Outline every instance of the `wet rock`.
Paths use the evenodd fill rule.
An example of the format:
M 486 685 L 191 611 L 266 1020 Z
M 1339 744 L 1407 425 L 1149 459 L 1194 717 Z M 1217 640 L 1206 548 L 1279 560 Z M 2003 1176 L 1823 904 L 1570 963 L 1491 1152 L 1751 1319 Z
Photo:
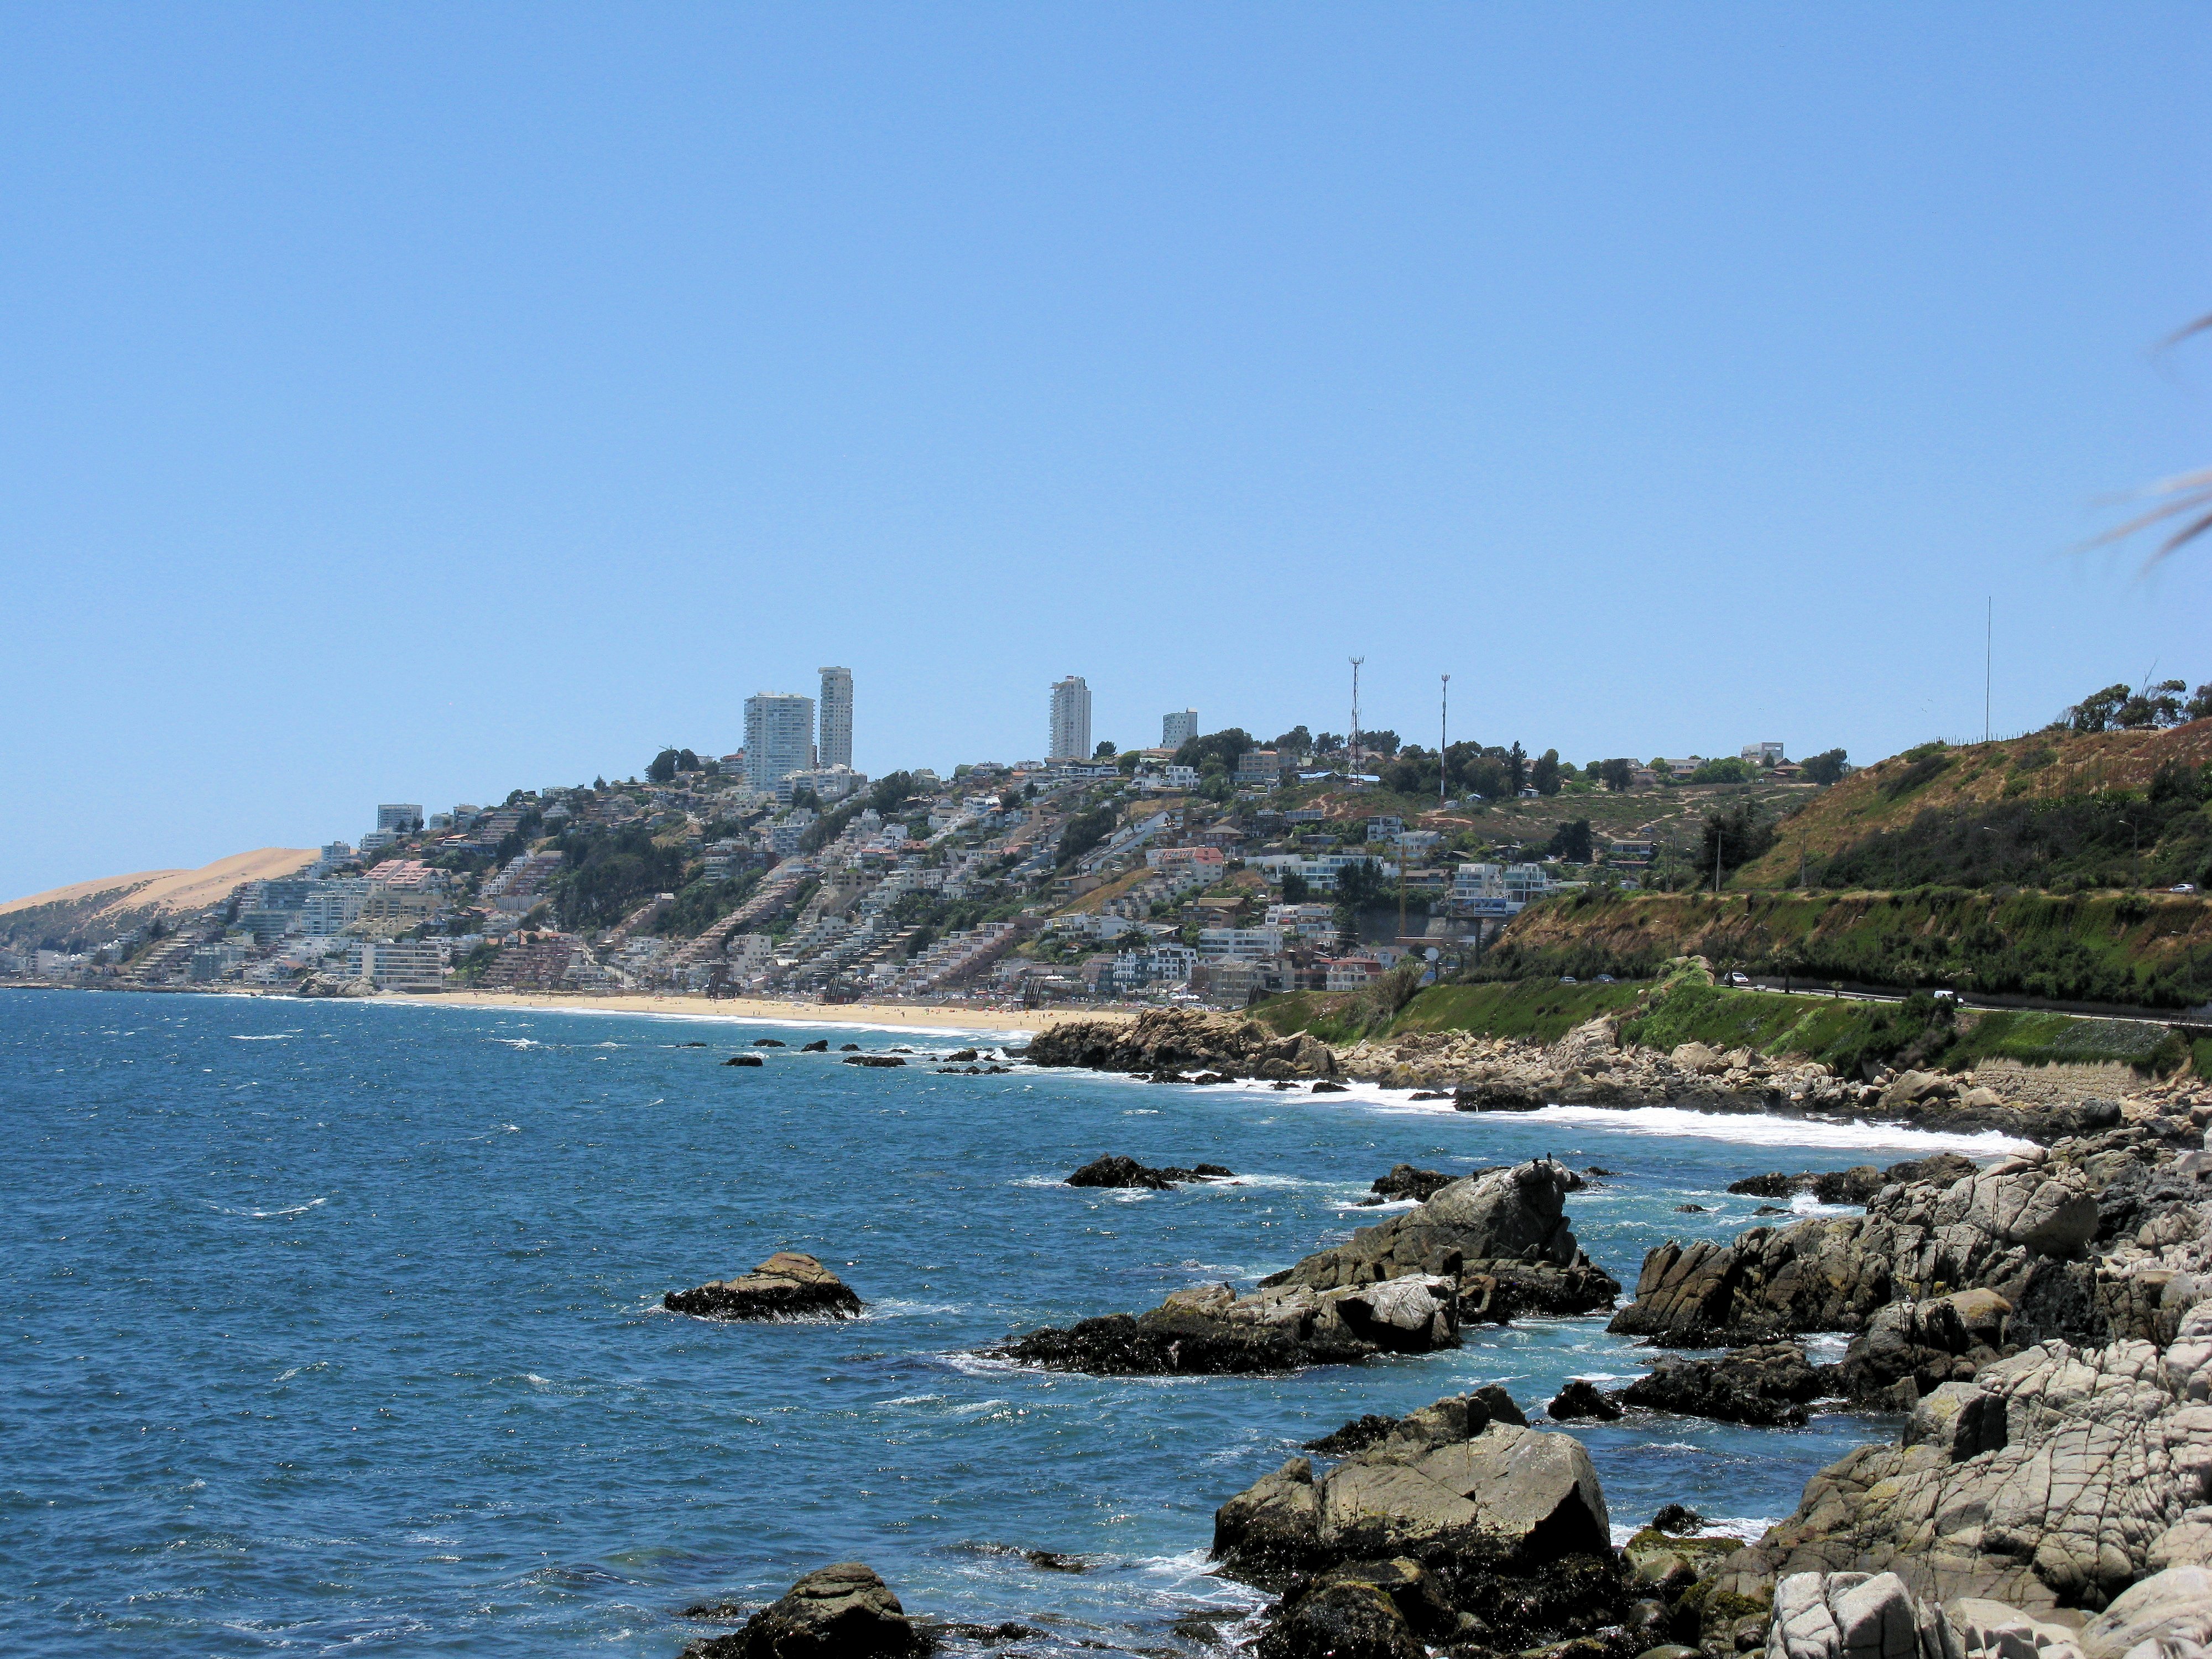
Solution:
M 908 1063 L 905 1059 L 895 1054 L 861 1054 L 848 1055 L 842 1063 L 872 1068 L 886 1068 L 903 1066 Z
M 684 1659 L 918 1659 L 929 1645 L 882 1578 L 861 1563 L 849 1562 L 823 1568 L 803 1577 L 781 1598 L 751 1616 L 741 1632 L 696 1642 L 684 1649 Z
M 1656 1512 L 1650 1524 L 1654 1530 L 1670 1534 L 1686 1534 L 1697 1533 L 1705 1525 L 1705 1518 L 1698 1512 L 1680 1503 L 1669 1503 Z
M 1311 1086 L 1310 1092 L 1315 1094 L 1350 1092 L 1347 1086 L 1328 1079 L 1316 1081 Z
M 764 1066 L 764 1060 L 757 1055 L 740 1054 L 729 1058 L 721 1063 L 726 1066 L 757 1067 Z
M 1370 1413 L 1348 1422 L 1327 1435 L 1304 1443 L 1304 1449 L 1338 1457 L 1361 1450 L 1384 1439 L 1397 1427 L 1400 1419 Z
M 1085 1558 L 1043 1550 L 1024 1551 L 1024 1559 L 1030 1565 L 1044 1571 L 1079 1574 L 1089 1571 L 1091 1564 Z
M 799 1052 L 803 1053 L 824 1053 L 829 1050 L 830 1045 L 827 1039 L 818 1039 L 802 1045 Z
M 771 1037 L 764 1037 L 755 1040 L 752 1045 L 757 1048 L 782 1048 L 787 1046 L 783 1041 Z
M 1416 1562 L 1402 1559 L 1340 1567 L 1297 1584 L 1273 1610 L 1255 1650 L 1259 1659 L 1425 1659 L 1427 1650 L 1416 1628 L 1440 1640 L 1454 1632 L 1457 1619 L 1436 1588 L 1431 1576 Z
M 1717 1360 L 1669 1356 L 1614 1397 L 1617 1403 L 1675 1414 L 1761 1426 L 1802 1425 L 1808 1419 L 1805 1404 L 1826 1391 L 1828 1378 L 1821 1370 L 1810 1365 L 1801 1346 L 1778 1343 L 1740 1349 Z
M 1094 1160 L 1069 1176 L 1064 1184 L 1081 1188 L 1167 1190 L 1180 1183 L 1233 1177 L 1234 1172 L 1224 1166 L 1206 1163 L 1187 1168 L 1176 1166 L 1147 1167 L 1123 1155 L 1106 1155 Z
M 967 1048 L 955 1051 L 945 1057 L 948 1062 L 962 1064 L 976 1061 L 981 1057 L 978 1050 L 973 1048 Z
M 1539 1110 L 1547 1104 L 1543 1090 L 1531 1083 L 1506 1077 L 1462 1085 L 1453 1091 L 1455 1109 L 1465 1112 L 1486 1112 L 1497 1111 L 1525 1112 Z
M 840 1045 L 839 1051 L 848 1053 L 859 1051 L 860 1045 L 852 1042 Z
M 1948 1382 L 1970 1381 L 1980 1368 L 2017 1349 L 2007 1342 L 2012 1305 L 1996 1292 L 1983 1288 L 1920 1301 L 1892 1303 L 1875 1312 L 1864 1332 L 1853 1339 L 1837 1371 L 1843 1393 L 1857 1402 L 1905 1407 Z
M 1808 1194 L 1820 1204 L 1866 1205 L 1884 1186 L 1923 1182 L 1945 1186 L 1974 1174 L 1976 1167 L 1971 1160 L 1955 1153 L 1943 1152 L 1924 1159 L 1903 1162 L 1881 1170 L 1869 1164 L 1841 1170 L 1764 1175 L 1739 1181 L 1728 1187 L 1731 1194 L 1778 1199 Z
M 1579 1378 L 1570 1381 L 1547 1407 L 1547 1415 L 1553 1421 L 1585 1420 L 1612 1421 L 1623 1416 L 1622 1411 L 1589 1380 Z
M 760 1264 L 751 1273 L 664 1295 L 664 1307 L 673 1312 L 723 1320 L 783 1319 L 813 1316 L 845 1317 L 862 1312 L 862 1300 L 814 1256 L 799 1253 L 778 1252 Z
M 1417 1202 L 1425 1202 L 1460 1177 L 1440 1171 L 1419 1169 L 1407 1164 L 1395 1164 L 1389 1173 L 1371 1182 L 1370 1192 L 1382 1200 L 1413 1200 Z
M 1676 1212 L 1694 1213 L 1703 1214 L 1711 1212 L 1707 1206 L 1692 1203 L 1685 1203 L 1675 1206 Z

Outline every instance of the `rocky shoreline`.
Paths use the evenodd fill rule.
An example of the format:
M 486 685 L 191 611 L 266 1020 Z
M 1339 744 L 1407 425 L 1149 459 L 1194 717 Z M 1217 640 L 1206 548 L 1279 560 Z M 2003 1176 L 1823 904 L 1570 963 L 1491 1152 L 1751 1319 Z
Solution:
M 1222 1017 L 1174 1011 L 1105 1030 L 1073 1022 L 1036 1039 L 1032 1060 L 1176 1077 L 1189 1067 L 1280 1083 L 1350 1076 L 1449 1094 L 1465 1110 L 1569 1095 L 1596 1103 L 1911 1115 L 1916 1121 L 2005 1128 L 2041 1144 L 1983 1167 L 1949 1153 L 1881 1169 L 1747 1176 L 1733 1191 L 1863 1208 L 1652 1249 L 1608 1329 L 1651 1346 L 1650 1374 L 1613 1392 L 1572 1382 L 1536 1424 L 1497 1387 L 1443 1399 L 1402 1418 L 1359 1417 L 1219 1505 L 1212 1548 L 1218 1571 L 1273 1595 L 1249 1645 L 1261 1659 L 2212 1659 L 2212 1087 L 2186 1076 L 2112 1099 L 2009 1100 L 1978 1085 L 1908 1073 L 1859 1084 L 1748 1056 L 1622 1051 L 1598 1021 L 1540 1052 L 1448 1037 L 1333 1049 Z M 1401 1164 L 1374 1183 L 1374 1198 L 1413 1204 L 1238 1293 L 1225 1283 L 1179 1291 L 1154 1309 L 1032 1332 L 995 1352 L 1019 1363 L 1111 1376 L 1262 1372 L 1450 1348 L 1472 1322 L 1613 1310 L 1622 1288 L 1579 1249 L 1566 1209 L 1583 1176 L 1547 1158 L 1456 1177 Z M 1619 1548 L 1595 1466 L 1566 1423 L 1649 1412 L 1787 1428 L 1820 1401 L 1901 1418 L 1902 1431 L 1820 1471 L 1792 1514 L 1749 1545 L 1670 1504 Z M 851 1563 L 812 1576 L 735 1634 L 695 1645 L 697 1659 L 904 1659 L 962 1630 L 909 1619 L 872 1572 Z M 1212 1173 L 1101 1159 L 1092 1181 L 1164 1187 Z M 1850 1336 L 1840 1362 L 1814 1364 L 1803 1344 L 1815 1332 Z

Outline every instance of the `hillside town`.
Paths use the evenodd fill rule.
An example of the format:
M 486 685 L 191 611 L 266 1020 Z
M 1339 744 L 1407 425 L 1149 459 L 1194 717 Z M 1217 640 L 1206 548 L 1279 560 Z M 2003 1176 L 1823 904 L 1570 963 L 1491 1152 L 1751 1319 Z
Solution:
M 1841 751 L 1801 767 L 1775 741 L 1747 744 L 1734 757 L 1562 763 L 1555 753 L 1462 743 L 1426 750 L 1389 732 L 1288 732 L 1264 744 L 1238 728 L 1202 734 L 1195 709 L 1164 714 L 1158 745 L 1126 751 L 1091 739 L 1090 688 L 1073 675 L 1049 688 L 1046 758 L 869 775 L 853 769 L 853 675 L 828 667 L 817 696 L 763 693 L 745 701 L 744 745 L 726 754 L 665 750 L 640 779 L 516 790 L 494 803 L 383 803 L 356 842 L 333 841 L 284 875 L 242 883 L 218 904 L 95 938 L 14 939 L 0 954 L 0 975 L 45 982 L 338 994 L 469 989 L 994 1005 L 1197 1003 L 1237 1008 L 1272 992 L 1357 990 L 1409 961 L 1425 980 L 1463 970 L 1509 919 L 1547 896 L 1596 884 L 1635 889 L 1667 866 L 1656 794 L 1704 795 L 1714 786 L 1808 792 L 1821 763 L 1840 771 Z

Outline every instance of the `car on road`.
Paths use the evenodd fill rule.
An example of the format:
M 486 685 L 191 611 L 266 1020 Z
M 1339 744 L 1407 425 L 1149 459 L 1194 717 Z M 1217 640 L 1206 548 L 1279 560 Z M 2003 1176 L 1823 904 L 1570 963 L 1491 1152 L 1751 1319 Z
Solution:
M 2174 884 L 2167 890 L 2179 894 L 2194 894 L 2197 890 L 2195 884 L 2185 882 Z
M 1749 988 L 1753 984 L 1748 975 L 1740 972 L 1731 972 L 1726 977 L 1726 983 L 1733 987 Z

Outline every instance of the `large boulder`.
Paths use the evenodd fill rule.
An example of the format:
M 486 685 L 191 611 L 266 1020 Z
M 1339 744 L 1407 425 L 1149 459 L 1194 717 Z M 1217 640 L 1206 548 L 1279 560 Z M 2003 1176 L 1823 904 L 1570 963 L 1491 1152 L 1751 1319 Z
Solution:
M 1328 1650 L 1313 1637 L 1341 1625 L 1354 1652 L 1410 1656 L 1374 1594 L 1390 1600 L 1409 1633 L 1433 1644 L 1467 1642 L 1508 1651 L 1616 1622 L 1626 1605 L 1626 1580 L 1613 1549 L 1604 1499 L 1586 1452 L 1575 1438 L 1498 1420 L 1478 1396 L 1447 1398 L 1397 1421 L 1387 1435 L 1318 1478 L 1310 1459 L 1296 1458 L 1220 1507 L 1213 1549 L 1225 1575 L 1288 1593 L 1269 1617 L 1279 1642 L 1261 1650 L 1291 1658 Z M 1298 1611 L 1321 1586 L 1365 1586 L 1334 1591 L 1308 1616 Z
M 778 1252 L 760 1264 L 751 1273 L 665 1294 L 663 1305 L 671 1311 L 702 1317 L 726 1320 L 768 1320 L 811 1317 L 844 1318 L 864 1311 L 862 1300 L 815 1257 L 801 1253 Z
M 1310 1256 L 1263 1281 L 1264 1285 L 1298 1284 L 1322 1291 L 1415 1273 L 1457 1277 L 1462 1285 L 1462 1322 L 1503 1322 L 1529 1313 L 1578 1314 L 1612 1305 L 1620 1287 L 1579 1249 L 1565 1210 L 1565 1195 L 1583 1187 L 1583 1177 L 1566 1166 L 1547 1158 L 1480 1172 L 1450 1182 L 1414 1209 L 1355 1232 L 1346 1243 Z
M 1936 1297 L 1960 1289 L 1989 1287 L 2013 1303 L 2039 1262 L 2081 1257 L 2095 1232 L 2097 1206 L 2080 1171 L 2039 1154 L 2007 1161 L 1942 1187 L 1923 1181 L 1883 1188 L 1862 1217 L 1813 1218 L 1781 1229 L 1753 1228 L 1729 1244 L 1670 1242 L 1647 1254 L 1634 1302 L 1611 1322 L 1613 1332 L 1692 1346 L 1739 1344 L 1823 1330 L 1864 1331 L 1878 1310 L 1898 1297 Z
M 1924 1159 L 1899 1163 L 1883 1170 L 1872 1165 L 1855 1166 L 1848 1170 L 1755 1176 L 1733 1182 L 1727 1189 L 1730 1194 L 1777 1199 L 1808 1194 L 1821 1204 L 1865 1205 L 1885 1186 L 1929 1182 L 1943 1187 L 1975 1173 L 1973 1161 L 1956 1153 L 1942 1152 Z
M 2153 1653 L 2161 1655 L 2212 1648 L 2212 1571 L 2202 1566 L 2176 1566 L 2157 1573 L 2126 1589 L 2080 1632 L 2080 1645 L 2087 1659 L 2120 1659 L 2150 1644 Z
M 1903 1580 L 1893 1573 L 1806 1572 L 1786 1577 L 1778 1584 L 1765 1659 L 1965 1659 L 1958 1633 L 1938 1607 L 1913 1595 Z
M 1838 1370 L 1841 1392 L 1859 1403 L 1909 1410 L 1917 1400 L 1948 1382 L 1970 1381 L 1980 1368 L 2015 1350 L 2007 1343 L 2012 1305 L 1995 1291 L 1981 1288 L 1923 1300 L 1893 1303 L 1876 1311 L 1865 1330 L 1852 1340 Z
M 752 1615 L 741 1632 L 694 1643 L 684 1650 L 684 1659 L 915 1659 L 929 1650 L 928 1639 L 914 1626 L 896 1595 L 872 1569 L 856 1561 L 824 1567 L 801 1578 L 783 1597 Z

